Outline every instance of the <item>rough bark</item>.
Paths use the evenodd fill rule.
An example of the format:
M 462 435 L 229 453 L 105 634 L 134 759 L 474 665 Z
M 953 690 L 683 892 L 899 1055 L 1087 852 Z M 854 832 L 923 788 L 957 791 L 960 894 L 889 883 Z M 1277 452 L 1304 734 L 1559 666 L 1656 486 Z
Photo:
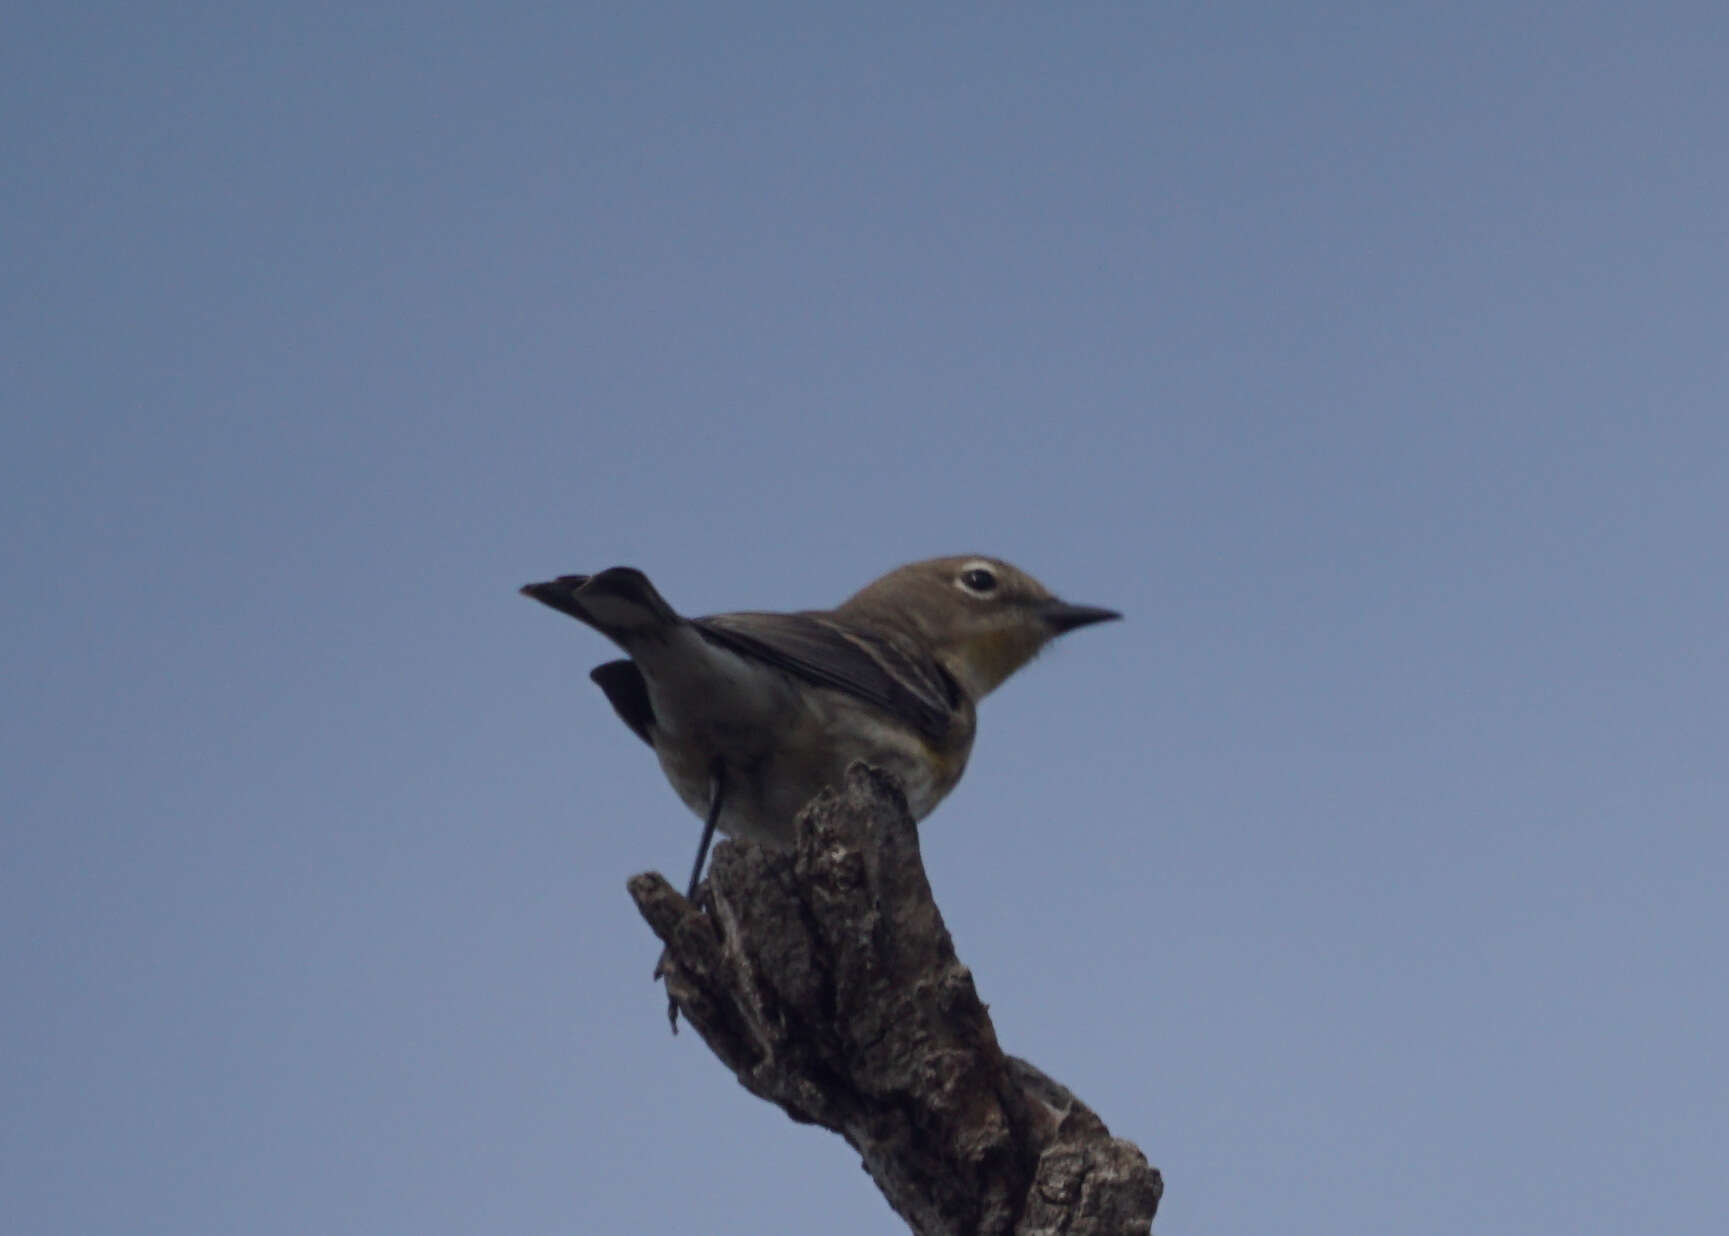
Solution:
M 659 970 L 678 1009 L 746 1088 L 799 1120 L 839 1132 L 861 1155 L 868 1173 L 913 1231 L 928 1236 L 1093 1236 L 1148 1233 L 1162 1190 L 1161 1178 L 1132 1143 L 1115 1138 L 1087 1106 L 1031 1065 L 1003 1053 L 968 969 L 958 961 L 922 867 L 917 833 L 897 783 L 880 771 L 855 764 L 842 794 L 825 793 L 804 810 L 791 852 L 726 842 L 717 848 L 699 907 L 653 873 L 632 878 L 629 892 L 666 950 Z

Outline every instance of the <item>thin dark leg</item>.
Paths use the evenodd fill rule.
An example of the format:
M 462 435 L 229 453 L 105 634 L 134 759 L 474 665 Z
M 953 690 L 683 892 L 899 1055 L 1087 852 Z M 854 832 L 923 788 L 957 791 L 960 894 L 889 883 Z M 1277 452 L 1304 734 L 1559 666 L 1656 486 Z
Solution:
M 724 776 L 724 764 L 717 758 L 711 766 L 710 801 L 687 893 L 687 899 L 694 902 L 706 857 L 723 807 L 725 783 Z M 668 996 L 668 1016 L 673 1033 L 677 1034 L 678 1014 L 677 1002 L 669 991 Z M 662 977 L 662 972 L 658 964 L 654 975 L 657 979 Z M 663 951 L 662 964 L 667 959 Z
M 710 802 L 688 888 L 687 899 L 694 901 L 705 861 L 723 806 L 725 785 L 723 764 L 717 759 L 711 768 Z

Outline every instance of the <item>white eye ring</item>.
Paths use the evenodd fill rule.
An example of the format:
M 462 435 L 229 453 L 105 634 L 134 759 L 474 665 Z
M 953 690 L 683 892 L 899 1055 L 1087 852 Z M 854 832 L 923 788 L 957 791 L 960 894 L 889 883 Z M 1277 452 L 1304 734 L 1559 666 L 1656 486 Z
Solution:
M 995 592 L 1000 584 L 998 573 L 989 561 L 973 560 L 964 564 L 956 576 L 955 583 L 960 589 L 974 596 L 985 596 Z

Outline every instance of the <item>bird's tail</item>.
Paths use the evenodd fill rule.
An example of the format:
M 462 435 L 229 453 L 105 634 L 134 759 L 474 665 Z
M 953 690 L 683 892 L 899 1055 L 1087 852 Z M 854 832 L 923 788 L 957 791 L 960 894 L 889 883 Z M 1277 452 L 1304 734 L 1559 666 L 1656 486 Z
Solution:
M 613 567 L 594 575 L 567 575 L 548 582 L 525 585 L 521 593 L 597 629 L 627 650 L 643 638 L 666 633 L 684 622 L 641 571 L 628 567 Z

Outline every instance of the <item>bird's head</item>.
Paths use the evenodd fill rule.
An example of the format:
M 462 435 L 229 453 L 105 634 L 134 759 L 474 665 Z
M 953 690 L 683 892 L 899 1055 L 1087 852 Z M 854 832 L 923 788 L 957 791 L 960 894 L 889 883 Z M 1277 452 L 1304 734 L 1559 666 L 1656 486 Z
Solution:
M 871 583 L 841 606 L 838 614 L 866 623 L 908 631 L 927 647 L 974 701 L 983 697 L 1029 661 L 1053 638 L 1082 626 L 1121 618 L 1116 611 L 1064 602 L 1023 571 L 1003 561 L 980 555 L 963 555 L 926 560 L 903 566 Z

